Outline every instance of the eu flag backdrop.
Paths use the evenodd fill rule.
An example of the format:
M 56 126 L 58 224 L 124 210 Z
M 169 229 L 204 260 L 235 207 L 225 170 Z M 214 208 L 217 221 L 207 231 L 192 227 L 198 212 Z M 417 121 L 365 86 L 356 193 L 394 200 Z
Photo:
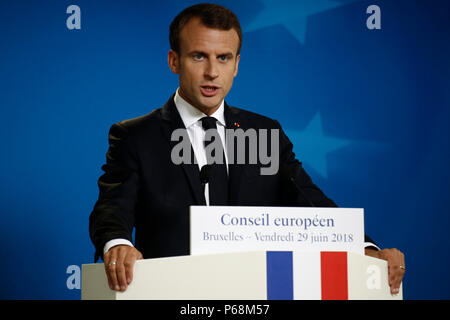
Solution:
M 445 0 L 380 0 L 368 1 L 346 0 L 229 0 L 213 2 L 225 5 L 237 14 L 244 31 L 239 73 L 227 98 L 228 103 L 277 119 L 293 142 L 296 155 L 318 186 L 340 206 L 365 208 L 365 231 L 382 247 L 397 247 L 405 253 L 407 270 L 403 283 L 405 299 L 450 299 L 448 239 L 449 222 L 450 78 L 450 3 Z M 177 88 L 177 78 L 167 67 L 168 27 L 175 15 L 195 1 L 96 0 L 50 1 L 1 0 L 0 5 L 0 38 L 1 174 L 0 195 L 1 230 L 0 299 L 80 299 L 79 269 L 82 263 L 93 263 L 94 249 L 88 234 L 88 217 L 98 196 L 97 181 L 106 157 L 108 128 L 115 122 L 145 114 L 162 105 Z M 367 10 L 375 4 L 378 10 Z M 75 4 L 80 11 L 70 9 Z

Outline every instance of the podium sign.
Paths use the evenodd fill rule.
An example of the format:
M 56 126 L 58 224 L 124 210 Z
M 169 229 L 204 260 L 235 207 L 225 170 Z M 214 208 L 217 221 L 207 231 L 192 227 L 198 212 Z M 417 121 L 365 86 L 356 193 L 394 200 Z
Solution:
M 219 206 L 190 206 L 190 233 L 191 255 L 200 254 L 211 254 L 233 252 L 256 251 L 300 251 L 304 252 L 341 251 L 364 254 L 364 214 L 363 209 L 349 208 L 256 207 Z

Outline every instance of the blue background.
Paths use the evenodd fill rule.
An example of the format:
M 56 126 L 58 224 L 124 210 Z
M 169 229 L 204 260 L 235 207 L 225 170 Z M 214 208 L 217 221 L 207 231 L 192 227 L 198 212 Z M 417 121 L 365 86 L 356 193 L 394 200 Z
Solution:
M 405 252 L 407 271 L 404 281 L 404 296 L 408 299 L 450 299 L 448 234 L 449 227 L 450 73 L 450 1 L 324 1 L 238 1 L 220 1 L 238 14 L 244 31 L 244 38 L 239 73 L 226 102 L 278 119 L 295 145 L 295 152 L 315 182 L 340 206 L 365 208 L 366 231 L 382 247 L 396 247 Z M 95 0 L 51 1 L 0 0 L 0 104 L 1 108 L 0 209 L 1 216 L 0 235 L 0 299 L 80 299 L 80 289 L 67 289 L 67 266 L 93 262 L 94 249 L 88 236 L 88 217 L 98 196 L 97 182 L 107 149 L 107 133 L 112 123 L 141 115 L 161 106 L 177 88 L 177 78 L 167 67 L 168 26 L 176 14 L 194 1 Z M 68 30 L 66 9 L 71 3 L 81 7 L 81 30 Z M 381 8 L 381 30 L 368 30 L 366 8 L 373 3 Z

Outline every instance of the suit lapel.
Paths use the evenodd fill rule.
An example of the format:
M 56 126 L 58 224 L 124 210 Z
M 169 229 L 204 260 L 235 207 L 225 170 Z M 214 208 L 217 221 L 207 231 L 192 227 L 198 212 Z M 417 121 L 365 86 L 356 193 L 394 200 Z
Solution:
M 239 205 L 239 197 L 242 180 L 244 165 L 242 164 L 237 164 L 236 158 L 237 156 L 237 147 L 235 143 L 233 143 L 234 153 L 233 151 L 234 156 L 233 163 L 228 165 L 229 177 L 229 205 Z M 240 128 L 242 124 L 242 121 L 239 109 L 234 108 L 229 106 L 225 103 L 224 116 L 225 114 L 226 129 L 232 129 L 234 130 Z
M 171 97 L 162 108 L 162 129 L 165 136 L 170 145 L 170 150 L 172 150 L 175 145 L 179 143 L 179 141 L 171 141 L 171 136 L 173 131 L 177 129 L 186 129 L 180 115 L 177 110 L 173 99 L 174 95 L 171 96 Z M 179 165 L 182 167 L 190 186 L 197 204 L 203 204 L 204 198 L 202 187 L 200 181 L 200 175 L 198 165 L 191 160 L 191 164 L 187 164 L 183 163 Z M 191 156 L 193 161 L 194 155 L 192 145 L 191 146 Z

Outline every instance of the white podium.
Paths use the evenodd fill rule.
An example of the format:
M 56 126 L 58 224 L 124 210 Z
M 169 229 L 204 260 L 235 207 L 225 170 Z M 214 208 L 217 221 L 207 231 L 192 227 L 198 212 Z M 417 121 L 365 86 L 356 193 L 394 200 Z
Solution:
M 135 262 L 134 279 L 125 292 L 117 292 L 109 289 L 103 263 L 82 265 L 82 281 L 81 296 L 83 300 L 235 300 L 330 300 L 364 300 L 369 299 L 398 300 L 402 299 L 402 286 L 398 295 L 391 296 L 387 278 L 388 274 L 386 261 L 353 253 L 336 252 L 256 251 L 248 252 L 187 256 L 140 260 Z

